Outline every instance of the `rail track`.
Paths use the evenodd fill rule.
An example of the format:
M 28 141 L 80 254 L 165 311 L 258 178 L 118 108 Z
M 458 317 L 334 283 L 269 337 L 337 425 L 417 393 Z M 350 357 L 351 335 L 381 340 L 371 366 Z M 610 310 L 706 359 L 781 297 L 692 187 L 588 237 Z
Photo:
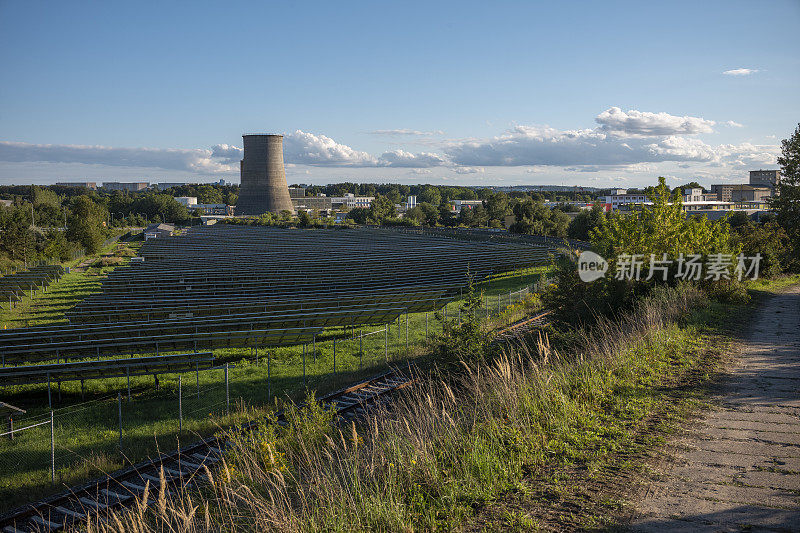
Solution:
M 162 467 L 167 490 L 184 486 L 196 479 L 202 479 L 203 466 L 213 469 L 220 461 L 228 444 L 223 436 L 212 436 L 175 451 L 136 464 L 103 477 L 71 488 L 61 493 L 18 508 L 0 517 L 0 533 L 50 532 L 79 527 L 91 516 L 102 517 L 111 511 L 122 510 L 149 491 L 155 495 L 160 489 Z M 334 407 L 340 420 L 351 420 L 366 415 L 369 407 L 387 399 L 390 394 L 414 383 L 411 378 L 394 369 L 329 394 L 319 399 L 323 405 Z M 550 311 L 546 311 L 530 318 L 520 321 L 498 331 L 495 339 L 496 343 L 509 342 L 545 325 Z M 254 421 L 242 426 L 238 431 L 249 431 L 258 423 Z M 277 414 L 277 424 L 287 422 L 282 413 Z
M 532 317 L 515 323 L 498 331 L 494 340 L 495 343 L 506 343 L 519 338 L 531 331 L 538 329 L 546 325 L 549 321 L 547 317 L 552 313 L 548 310 Z
M 196 475 L 203 472 L 203 465 L 211 469 L 220 462 L 227 444 L 224 437 L 212 436 L 151 460 L 147 460 L 34 503 L 28 504 L 0 517 L 0 529 L 1 533 L 34 532 L 48 532 L 80 527 L 91 516 L 103 517 L 107 512 L 123 509 L 150 490 L 155 496 L 161 485 L 160 475 L 163 468 L 167 489 L 184 486 L 193 481 Z M 318 400 L 324 405 L 334 407 L 340 419 L 351 420 L 365 415 L 369 407 L 386 400 L 390 394 L 412 384 L 413 380 L 398 371 L 393 370 L 331 393 Z M 241 427 L 239 431 L 247 431 L 253 428 L 258 422 L 251 422 Z M 282 413 L 278 413 L 277 420 L 279 424 L 287 422 Z

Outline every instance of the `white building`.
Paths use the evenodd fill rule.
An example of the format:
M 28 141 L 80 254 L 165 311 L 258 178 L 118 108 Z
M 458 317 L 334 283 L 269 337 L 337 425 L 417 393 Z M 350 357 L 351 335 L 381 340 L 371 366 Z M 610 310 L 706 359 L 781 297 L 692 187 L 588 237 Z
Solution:
M 197 197 L 174 197 L 175 200 L 182 205 L 186 206 L 187 208 L 190 207 L 197 205 Z
M 343 208 L 351 209 L 356 208 L 369 208 L 375 197 L 358 197 L 351 193 L 349 193 L 342 197 L 331 197 L 331 203 L 333 207 L 339 206 Z
M 649 201 L 647 197 L 644 193 L 627 194 L 627 192 L 620 194 L 613 194 L 603 197 L 603 203 L 606 211 L 613 211 L 618 210 L 622 205 L 639 204 L 643 204 Z

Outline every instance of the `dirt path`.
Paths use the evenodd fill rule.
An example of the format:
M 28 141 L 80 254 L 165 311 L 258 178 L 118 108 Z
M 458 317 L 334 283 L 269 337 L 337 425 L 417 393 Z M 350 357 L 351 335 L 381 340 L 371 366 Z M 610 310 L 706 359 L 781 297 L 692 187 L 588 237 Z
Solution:
M 720 395 L 718 408 L 710 412 L 686 435 L 674 442 L 657 470 L 663 475 L 650 488 L 639 506 L 640 516 L 632 524 L 632 530 L 641 532 L 684 531 L 800 531 L 800 287 L 796 286 L 788 291 L 770 299 L 754 317 L 754 322 Z

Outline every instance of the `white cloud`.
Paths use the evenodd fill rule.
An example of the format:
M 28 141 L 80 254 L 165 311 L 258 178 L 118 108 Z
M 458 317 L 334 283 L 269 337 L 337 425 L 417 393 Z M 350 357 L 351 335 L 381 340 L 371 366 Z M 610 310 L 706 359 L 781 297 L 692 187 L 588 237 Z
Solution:
M 205 174 L 229 172 L 233 169 L 227 161 L 227 155 L 221 159 L 215 156 L 213 150 L 191 149 L 118 148 L 101 146 L 75 145 L 32 144 L 18 142 L 0 141 L 0 161 L 17 162 L 42 162 L 96 164 L 117 167 L 132 167 L 155 168 L 195 172 Z M 219 145 L 222 151 L 225 145 Z
M 484 173 L 485 169 L 481 167 L 455 167 L 451 169 L 454 173 L 463 174 L 473 174 Z
M 444 131 L 440 130 L 427 131 L 423 131 L 407 129 L 385 129 L 381 130 L 375 130 L 368 133 L 375 135 L 398 136 L 423 136 L 444 135 Z
M 687 134 L 708 133 L 713 131 L 712 127 L 716 122 L 698 117 L 670 115 L 664 112 L 656 113 L 631 110 L 625 112 L 617 107 L 612 107 L 597 116 L 595 120 L 600 126 L 600 130 L 616 135 L 627 136 L 658 136 L 680 134 Z
M 648 163 L 696 161 L 719 165 L 738 164 L 743 161 L 762 161 L 766 164 L 774 164 L 777 147 L 750 144 L 713 146 L 693 137 L 674 135 L 643 137 L 623 137 L 609 134 L 601 128 L 590 130 L 570 130 L 562 131 L 547 127 L 529 126 L 517 126 L 502 135 L 489 139 L 474 139 L 451 143 L 445 146 L 444 151 L 455 164 L 465 166 L 539 166 L 585 167 L 587 171 L 615 169 L 622 166 L 639 165 L 625 170 L 645 171 L 652 167 L 640 166 Z
M 714 122 L 703 118 L 636 111 L 624 111 L 613 107 L 596 116 L 598 126 L 592 129 L 560 130 L 546 126 L 518 125 L 493 138 L 471 138 L 437 143 L 441 152 L 412 152 L 402 149 L 387 151 L 379 155 L 357 150 L 324 135 L 297 130 L 284 136 L 284 159 L 288 170 L 296 166 L 349 169 L 406 168 L 420 174 L 427 168 L 449 167 L 454 175 L 480 174 L 492 176 L 484 167 L 525 167 L 519 173 L 550 173 L 555 166 L 571 172 L 654 173 L 657 163 L 672 162 L 682 167 L 691 162 L 693 168 L 719 169 L 726 172 L 741 171 L 744 167 L 774 165 L 780 148 L 775 145 L 736 144 L 710 145 L 693 134 L 710 131 Z M 31 144 L 18 142 L 0 141 L 0 162 L 100 165 L 110 167 L 149 168 L 205 175 L 238 173 L 242 149 L 234 145 L 218 144 L 208 149 L 117 148 L 100 146 Z M 728 121 L 726 125 L 737 127 L 736 122 Z
M 238 162 L 243 156 L 242 148 L 225 144 L 218 144 L 209 149 L 120 148 L 100 146 L 35 144 L 16 142 L 0 141 L 0 161 L 13 162 L 40 162 L 93 164 L 120 167 L 154 168 L 208 174 L 238 172 Z M 355 150 L 324 135 L 317 135 L 298 130 L 284 136 L 284 157 L 287 168 L 297 165 L 336 167 L 392 167 L 421 168 L 445 165 L 447 161 L 439 154 L 425 152 L 417 154 L 401 150 L 388 151 L 377 158 L 366 152 Z
M 744 127 L 743 124 L 730 120 L 728 121 L 726 121 L 725 124 L 727 126 L 736 128 L 740 128 Z
M 338 143 L 329 137 L 296 130 L 296 131 L 284 136 L 284 161 L 299 164 L 329 166 L 377 166 L 377 160 L 368 153 L 355 150 L 346 145 Z
M 759 72 L 759 69 L 739 68 L 728 70 L 723 72 L 723 74 L 733 76 L 745 76 Z
M 377 162 L 378 166 L 422 168 L 445 165 L 448 162 L 441 156 L 434 153 L 423 152 L 418 154 L 414 154 L 403 150 L 394 150 L 382 154 Z

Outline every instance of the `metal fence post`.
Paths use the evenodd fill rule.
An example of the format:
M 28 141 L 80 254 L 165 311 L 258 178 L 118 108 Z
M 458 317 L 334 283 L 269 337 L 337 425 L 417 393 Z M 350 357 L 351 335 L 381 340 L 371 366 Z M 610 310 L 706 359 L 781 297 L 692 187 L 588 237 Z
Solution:
M 406 314 L 405 312 L 406 318 L 405 338 L 406 344 L 406 355 L 408 358 L 409 352 L 409 319 L 408 308 L 406 308 Z
M 333 342 L 333 368 L 334 376 L 336 373 L 336 341 L 337 341 L 336 337 L 334 337 Z
M 428 312 L 426 312 L 425 315 L 425 337 L 426 343 L 428 340 Z
M 51 454 L 51 482 L 54 483 L 55 481 L 55 457 L 54 434 L 54 413 L 51 408 L 50 416 L 50 420 Z
M 130 382 L 130 367 L 128 366 L 126 367 L 127 387 L 127 400 L 129 403 L 131 399 Z
M 385 358 L 388 363 L 388 334 L 389 324 L 387 323 L 385 327 L 385 337 L 384 341 L 385 347 Z
M 360 331 L 359 340 L 359 369 L 360 371 L 363 367 L 363 327 Z
M 178 399 L 179 421 L 179 432 L 182 432 L 182 377 L 180 374 L 178 377 Z
M 267 366 L 268 374 L 268 393 L 267 397 L 268 403 L 271 398 L 271 351 L 267 351 L 268 362 Z
M 196 377 L 197 393 L 197 397 L 199 401 L 200 399 L 200 393 L 199 374 L 199 363 L 196 363 Z
M 229 395 L 229 364 L 225 362 L 224 372 L 225 382 L 226 404 L 226 416 L 230 414 L 229 407 L 230 400 Z
M 118 392 L 118 406 L 119 428 L 119 444 L 120 452 L 122 449 L 122 433 L 123 429 L 122 424 L 122 407 L 121 392 Z

